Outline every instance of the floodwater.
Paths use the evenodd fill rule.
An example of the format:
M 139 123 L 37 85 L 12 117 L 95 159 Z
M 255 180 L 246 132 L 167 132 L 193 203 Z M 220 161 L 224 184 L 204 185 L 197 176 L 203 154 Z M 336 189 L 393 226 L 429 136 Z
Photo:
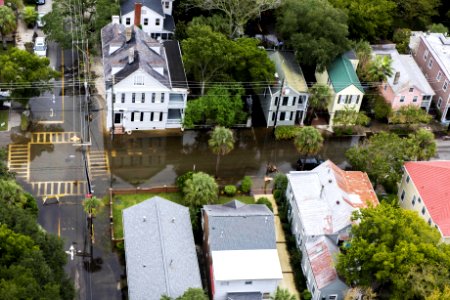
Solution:
M 130 135 L 116 135 L 112 143 L 112 148 L 110 152 L 110 166 L 113 177 L 113 187 L 144 187 L 170 185 L 174 184 L 176 178 L 188 171 L 194 170 L 214 174 L 215 170 L 216 157 L 208 147 L 209 131 L 186 131 L 172 136 L 162 136 L 157 133 L 134 133 Z M 268 163 L 276 166 L 279 171 L 285 173 L 295 169 L 295 165 L 299 156 L 291 140 L 285 141 L 275 141 L 272 129 L 263 128 L 235 129 L 235 148 L 228 154 L 221 157 L 218 174 L 219 183 L 236 183 L 247 175 L 257 178 L 264 178 Z M 322 158 L 331 160 L 338 165 L 345 167 L 345 151 L 352 145 L 358 142 L 359 138 L 343 137 L 341 138 L 329 138 L 325 140 L 324 146 L 320 154 Z

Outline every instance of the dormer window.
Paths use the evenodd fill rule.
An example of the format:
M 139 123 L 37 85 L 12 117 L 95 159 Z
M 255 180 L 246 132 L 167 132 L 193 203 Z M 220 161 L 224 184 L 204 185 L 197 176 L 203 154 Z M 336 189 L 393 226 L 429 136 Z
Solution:
M 168 1 L 164 2 L 164 5 L 166 9 L 169 9 L 170 7 L 170 3 L 171 2 Z
M 134 85 L 144 85 L 144 76 L 140 75 L 136 75 L 135 77 L 134 75 Z
M 126 22 L 125 20 L 126 25 L 130 25 L 131 23 L 131 19 L 130 18 L 126 18 Z
M 155 21 L 155 25 L 158 26 L 160 25 L 160 20 L 158 17 Z
M 148 24 L 148 18 L 144 18 L 144 25 L 147 26 Z

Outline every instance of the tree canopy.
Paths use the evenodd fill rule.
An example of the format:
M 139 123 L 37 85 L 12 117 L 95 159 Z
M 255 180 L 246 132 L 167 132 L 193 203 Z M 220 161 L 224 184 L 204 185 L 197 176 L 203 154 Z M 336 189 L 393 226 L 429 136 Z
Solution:
M 311 67 L 317 67 L 318 71 L 323 71 L 335 58 L 346 51 L 350 48 L 350 43 L 348 39 L 348 33 L 347 18 L 345 14 L 342 10 L 335 8 L 326 0 L 306 0 L 302 1 L 294 0 L 287 0 L 279 7 L 277 15 L 277 28 L 280 33 L 289 46 L 295 49 L 297 58 L 301 64 Z
M 406 210 L 383 202 L 378 207 L 363 209 L 354 212 L 352 219 L 359 220 L 359 224 L 352 227 L 352 237 L 349 247 L 344 248 L 338 259 L 337 270 L 346 280 L 349 284 L 374 288 L 380 299 L 422 299 L 432 294 L 435 289 L 442 289 L 450 283 L 450 246 L 440 242 L 440 235 L 436 229 L 430 226 L 414 211 Z
M 229 82 L 252 82 L 269 81 L 273 79 L 275 68 L 273 62 L 270 61 L 265 50 L 258 48 L 260 42 L 252 38 L 242 38 L 235 40 L 230 40 L 222 33 L 213 31 L 210 26 L 204 25 L 194 25 L 195 23 L 187 27 L 187 38 L 181 42 L 183 53 L 183 61 L 188 76 L 199 82 L 200 94 L 204 95 L 209 83 L 214 81 Z
M 205 124 L 210 125 L 217 125 L 229 127 L 245 120 L 246 114 L 243 110 L 243 102 L 241 98 L 243 94 L 244 90 L 238 86 L 235 87 L 215 86 L 208 91 L 206 95 L 197 99 L 189 101 L 186 108 L 183 125 L 189 129 L 195 125 Z
M 187 4 L 203 9 L 222 12 L 228 21 L 229 31 L 232 37 L 238 37 L 244 35 L 244 27 L 247 23 L 249 21 L 259 16 L 262 12 L 273 9 L 279 6 L 282 0 L 260 0 L 256 1 L 252 0 L 207 0 L 209 1 L 201 0 L 189 0 Z
M 319 130 L 311 126 L 305 126 L 300 129 L 297 134 L 294 138 L 294 144 L 297 150 L 300 154 L 305 156 L 317 154 L 321 149 L 323 145 L 324 140 Z
M 10 89 L 11 92 L 10 97 L 20 102 L 25 103 L 32 97 L 39 96 L 42 91 L 50 89 L 52 87 L 48 83 L 50 80 L 58 77 L 59 73 L 55 71 L 50 67 L 48 58 L 42 58 L 30 53 L 27 51 L 16 48 L 12 48 L 7 51 L 0 54 L 0 82 L 6 85 L 5 89 Z
M 0 6 L 0 34 L 2 39 L 3 45 L 3 49 L 6 49 L 6 36 L 11 33 L 15 30 L 17 26 L 16 23 L 16 17 L 13 10 L 10 8 L 4 5 L 5 6 Z
M 368 173 L 369 177 L 377 183 L 392 187 L 400 180 L 402 172 L 402 167 L 405 161 L 419 159 L 429 159 L 434 155 L 436 147 L 434 138 L 430 139 L 428 134 L 424 134 L 420 129 L 417 133 L 411 134 L 408 137 L 402 138 L 393 133 L 381 132 L 372 136 L 361 144 L 351 147 L 346 153 L 346 157 L 353 168 Z M 423 142 L 421 149 L 411 146 L 418 142 L 417 138 Z
M 190 288 L 184 292 L 181 296 L 176 298 L 175 300 L 207 300 L 209 299 L 205 292 L 205 291 L 200 288 Z M 165 296 L 165 295 L 161 297 L 161 300 L 174 300 L 174 298 L 167 296 Z
M 192 174 L 192 178 L 187 179 L 185 182 L 183 191 L 184 195 L 184 199 L 187 205 L 191 207 L 197 207 L 201 206 L 205 204 L 215 203 L 217 199 L 218 195 L 218 186 L 214 178 L 207 174 L 202 172 Z
M 330 2 L 336 7 L 344 10 L 348 17 L 348 23 L 350 36 L 355 39 L 362 39 L 372 41 L 376 40 L 378 38 L 385 38 L 390 33 L 393 20 L 393 13 L 396 7 L 396 4 L 390 0 L 331 0 Z

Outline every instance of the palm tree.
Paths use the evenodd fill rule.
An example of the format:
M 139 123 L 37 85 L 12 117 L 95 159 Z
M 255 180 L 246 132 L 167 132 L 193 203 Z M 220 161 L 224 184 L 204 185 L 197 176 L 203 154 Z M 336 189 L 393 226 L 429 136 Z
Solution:
M 290 293 L 287 289 L 283 289 L 279 287 L 278 286 L 274 295 L 269 299 L 276 300 L 297 300 L 296 296 Z
M 6 6 L 0 6 L 0 33 L 2 40 L 3 45 L 3 49 L 7 48 L 6 40 L 6 36 L 11 33 L 14 32 L 17 26 L 16 19 L 16 17 L 12 9 Z
M 310 91 L 310 96 L 308 102 L 310 114 L 309 119 L 312 119 L 313 113 L 314 115 L 315 110 L 323 110 L 327 108 L 331 98 L 330 88 L 326 85 L 325 85 L 317 83 L 310 88 L 309 93 Z
M 368 63 L 367 68 L 366 80 L 369 82 L 383 82 L 389 77 L 393 75 L 393 70 L 391 65 L 392 61 L 393 60 L 389 57 L 391 56 L 383 55 L 377 55 L 374 60 Z
M 213 177 L 207 174 L 202 172 L 194 173 L 191 179 L 186 180 L 185 185 L 183 189 L 184 197 L 186 204 L 191 207 L 198 207 L 205 204 L 209 203 L 213 203 L 217 200 L 218 194 L 218 186 L 216 182 Z
M 320 132 L 315 128 L 311 126 L 305 126 L 300 129 L 298 133 L 294 139 L 294 145 L 299 153 L 306 159 L 307 156 L 317 154 L 321 149 L 323 145 L 324 140 Z
M 234 149 L 234 144 L 235 140 L 234 139 L 233 132 L 229 129 L 217 125 L 214 129 L 208 142 L 210 148 L 213 153 L 217 155 L 216 166 L 215 171 L 215 175 L 217 178 L 219 164 L 220 160 L 220 156 L 226 155 Z

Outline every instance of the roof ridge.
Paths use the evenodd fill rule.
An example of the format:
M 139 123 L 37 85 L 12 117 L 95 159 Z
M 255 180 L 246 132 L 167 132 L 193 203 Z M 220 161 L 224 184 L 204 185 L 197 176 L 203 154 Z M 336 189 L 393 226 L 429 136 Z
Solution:
M 155 202 L 155 209 L 157 221 L 159 238 L 160 241 L 162 258 L 162 262 L 164 273 L 165 284 L 167 295 L 170 296 L 170 283 L 168 277 L 168 273 L 166 268 L 166 264 L 165 257 L 166 257 L 165 250 L 164 242 L 162 236 L 162 231 L 160 219 L 160 214 L 158 202 Z

